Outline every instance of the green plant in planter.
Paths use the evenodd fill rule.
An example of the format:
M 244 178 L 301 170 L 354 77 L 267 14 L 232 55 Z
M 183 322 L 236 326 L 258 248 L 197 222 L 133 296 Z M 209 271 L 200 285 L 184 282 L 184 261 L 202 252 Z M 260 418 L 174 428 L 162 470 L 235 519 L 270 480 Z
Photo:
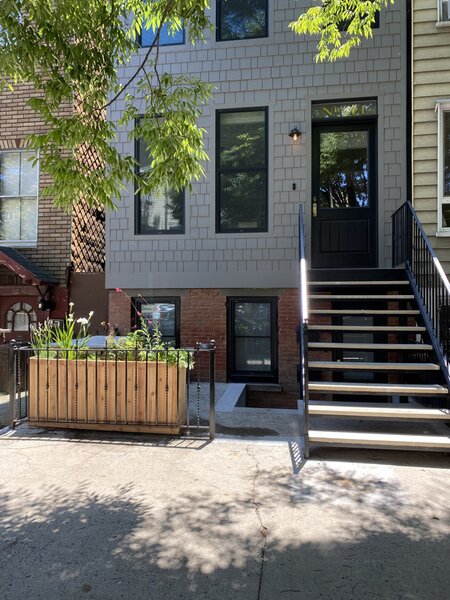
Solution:
M 38 357 L 41 357 L 43 353 L 45 358 L 56 358 L 57 352 L 51 348 L 56 348 L 64 350 L 66 352 L 59 353 L 59 357 L 65 359 L 86 358 L 86 354 L 89 342 L 91 337 L 88 333 L 93 311 L 89 313 L 88 318 L 83 317 L 76 319 L 73 310 L 74 302 L 69 302 L 69 311 L 64 320 L 63 324 L 54 325 L 49 319 L 31 330 L 31 344 Z M 77 324 L 80 328 L 75 328 Z
M 165 363 L 183 368 L 193 368 L 193 360 L 188 351 L 175 349 L 168 344 L 163 342 L 161 332 L 156 324 L 152 330 L 149 329 L 144 319 L 141 317 L 141 328 L 129 333 L 126 337 L 118 339 L 111 336 L 107 339 L 107 357 L 114 359 L 123 360 L 134 361 L 132 360 Z M 116 351 L 108 353 L 108 349 Z

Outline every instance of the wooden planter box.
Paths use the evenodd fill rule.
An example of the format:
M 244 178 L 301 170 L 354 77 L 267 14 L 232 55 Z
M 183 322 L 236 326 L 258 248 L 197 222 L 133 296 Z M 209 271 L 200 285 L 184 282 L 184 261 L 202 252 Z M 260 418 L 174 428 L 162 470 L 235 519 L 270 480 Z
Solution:
M 178 434 L 186 419 L 186 369 L 161 362 L 118 361 L 49 359 L 33 357 L 29 361 L 29 422 L 31 426 Z

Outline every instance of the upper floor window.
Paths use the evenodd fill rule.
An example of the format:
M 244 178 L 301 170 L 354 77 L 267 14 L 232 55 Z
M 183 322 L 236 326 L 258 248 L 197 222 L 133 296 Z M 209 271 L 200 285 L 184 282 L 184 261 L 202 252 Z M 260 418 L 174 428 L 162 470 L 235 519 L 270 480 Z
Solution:
M 449 0 L 438 0 L 438 10 L 439 16 L 438 20 L 441 21 L 448 21 L 450 17 L 449 4 L 450 4 Z
M 169 234 L 184 233 L 185 196 L 184 191 L 176 191 L 170 188 L 166 188 L 155 193 L 149 194 L 142 193 L 139 191 L 136 192 L 136 234 Z M 139 175 L 144 175 L 151 167 L 151 157 L 144 141 L 141 137 L 137 142 L 136 147 L 136 160 L 138 164 Z
M 450 231 L 450 102 L 438 105 L 438 167 L 439 171 L 438 176 L 438 230 Z
M 221 111 L 217 113 L 217 163 L 216 196 L 216 229 L 217 233 L 238 232 L 260 232 L 267 231 L 268 225 L 267 205 L 268 193 L 267 134 L 267 109 L 256 109 Z
M 24 243 L 37 241 L 38 191 L 38 164 L 33 165 L 34 153 L 27 151 L 0 151 L 0 241 Z
M 162 25 L 160 32 L 158 43 L 159 46 L 180 45 L 185 43 L 185 31 L 184 26 L 176 31 L 172 29 L 170 23 L 167 22 Z M 144 26 L 138 40 L 139 47 L 149 47 L 154 43 L 156 36 L 156 30 L 150 27 L 146 27 Z
M 223 41 L 244 39 L 268 37 L 268 0 L 217 0 L 217 41 Z

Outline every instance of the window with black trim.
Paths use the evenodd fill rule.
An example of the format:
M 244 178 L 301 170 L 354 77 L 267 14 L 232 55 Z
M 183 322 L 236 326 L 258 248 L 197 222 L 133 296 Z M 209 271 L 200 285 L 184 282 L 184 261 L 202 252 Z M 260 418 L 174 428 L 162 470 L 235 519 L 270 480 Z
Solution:
M 147 298 L 139 297 L 133 299 L 132 320 L 132 328 L 140 328 L 144 325 L 153 331 L 156 325 L 161 334 L 163 342 L 168 343 L 178 348 L 180 344 L 180 299 L 177 297 L 155 297 Z
M 267 37 L 268 35 L 268 0 L 217 0 L 217 32 L 216 37 L 217 41 L 226 41 Z
M 165 190 L 160 190 L 156 193 L 146 194 L 136 189 L 136 203 L 135 228 L 136 234 L 183 234 L 185 230 L 185 195 L 184 190 L 178 191 L 167 187 Z M 144 140 L 141 138 L 136 141 L 135 152 L 138 174 L 142 176 L 151 169 L 151 157 Z
M 234 381 L 277 382 L 278 373 L 277 358 L 277 297 L 234 297 L 228 299 L 228 375 L 230 380 Z
M 217 143 L 216 208 L 216 229 L 217 233 L 240 232 L 263 232 L 268 230 L 268 179 L 267 148 L 267 108 L 262 108 L 243 110 L 218 111 L 216 131 Z
M 172 29 L 170 23 L 166 22 L 161 27 L 158 41 L 158 45 L 160 46 L 181 45 L 185 43 L 185 30 L 184 26 L 176 30 Z M 141 33 L 138 37 L 138 45 L 141 47 L 150 47 L 155 41 L 157 31 L 153 28 L 144 25 L 142 29 Z

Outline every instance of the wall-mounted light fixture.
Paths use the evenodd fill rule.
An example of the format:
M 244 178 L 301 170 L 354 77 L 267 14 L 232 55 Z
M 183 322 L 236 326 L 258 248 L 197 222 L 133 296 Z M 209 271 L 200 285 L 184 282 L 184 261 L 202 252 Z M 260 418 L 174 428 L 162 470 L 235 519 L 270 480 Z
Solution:
M 300 138 L 301 134 L 300 130 L 296 127 L 295 127 L 289 132 L 289 136 L 294 140 L 292 141 L 296 141 Z

